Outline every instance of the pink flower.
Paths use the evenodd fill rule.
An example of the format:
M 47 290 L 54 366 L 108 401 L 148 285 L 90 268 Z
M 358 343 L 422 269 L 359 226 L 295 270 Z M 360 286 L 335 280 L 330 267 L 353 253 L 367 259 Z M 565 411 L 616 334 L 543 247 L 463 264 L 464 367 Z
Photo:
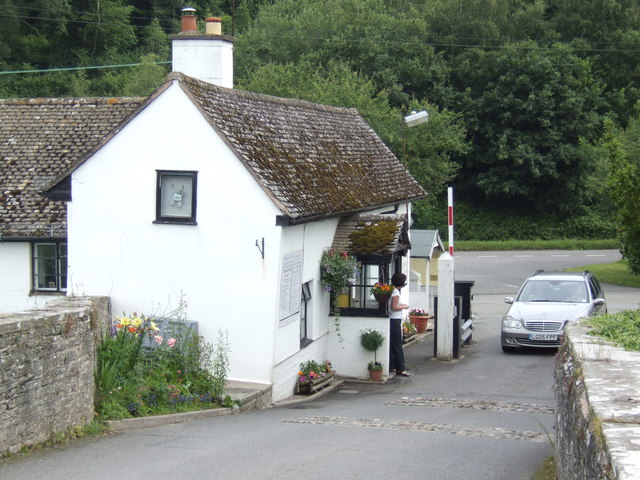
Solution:
M 157 345 L 161 345 L 163 341 L 163 337 L 158 335 L 155 335 L 153 338 Z
M 172 338 L 168 339 L 167 343 L 170 348 L 173 348 L 176 342 L 176 340 L 175 338 Z

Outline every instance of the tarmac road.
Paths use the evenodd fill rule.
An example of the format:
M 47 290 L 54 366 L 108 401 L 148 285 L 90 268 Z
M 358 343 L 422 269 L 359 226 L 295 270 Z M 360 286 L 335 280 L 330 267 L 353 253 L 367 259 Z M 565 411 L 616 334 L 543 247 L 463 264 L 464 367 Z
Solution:
M 507 355 L 500 351 L 499 322 L 507 307 L 503 302 L 504 292 L 474 293 L 473 310 L 477 316 L 472 345 L 463 349 L 463 358 L 449 363 L 433 360 L 433 337 L 428 336 L 406 350 L 407 364 L 413 375 L 409 378 L 394 378 L 385 384 L 347 383 L 313 401 L 235 415 L 130 431 L 107 436 L 84 439 L 5 463 L 0 468 L 0 480 L 205 479 L 339 479 L 530 480 L 545 457 L 553 454 L 551 440 L 554 436 L 553 353 L 529 352 Z M 604 286 L 611 310 L 640 303 L 640 293 L 634 289 L 610 289 Z M 466 261 L 461 254 L 456 271 L 464 273 Z M 513 263 L 491 270 L 499 278 L 501 269 L 514 269 Z M 485 281 L 480 278 L 476 285 L 482 290 Z

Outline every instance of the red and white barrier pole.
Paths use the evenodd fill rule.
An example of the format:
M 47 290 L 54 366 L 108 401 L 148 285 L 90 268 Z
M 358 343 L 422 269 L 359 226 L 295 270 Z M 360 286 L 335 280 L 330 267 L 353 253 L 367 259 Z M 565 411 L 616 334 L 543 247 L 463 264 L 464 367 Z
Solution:
M 452 257 L 454 254 L 454 244 L 453 221 L 453 191 L 452 187 L 448 187 L 448 233 L 449 249 L 449 253 Z

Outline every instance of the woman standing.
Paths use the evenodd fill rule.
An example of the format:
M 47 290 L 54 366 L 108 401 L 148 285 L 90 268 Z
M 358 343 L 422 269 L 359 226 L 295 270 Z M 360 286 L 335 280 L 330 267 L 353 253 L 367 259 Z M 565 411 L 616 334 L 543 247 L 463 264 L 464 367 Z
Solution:
M 406 370 L 403 351 L 402 324 L 403 315 L 402 311 L 409 308 L 409 305 L 400 303 L 400 291 L 406 284 L 406 275 L 401 273 L 394 273 L 390 282 L 394 287 L 390 301 L 390 353 L 389 358 L 390 366 L 390 370 L 396 370 L 396 374 L 402 376 L 409 377 L 410 375 Z

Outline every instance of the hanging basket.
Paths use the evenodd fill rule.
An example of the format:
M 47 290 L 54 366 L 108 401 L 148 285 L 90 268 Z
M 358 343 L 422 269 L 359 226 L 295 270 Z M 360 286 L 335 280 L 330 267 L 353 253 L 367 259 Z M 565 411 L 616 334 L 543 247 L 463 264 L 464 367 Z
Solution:
M 373 295 L 377 302 L 382 303 L 386 303 L 389 299 L 391 297 L 391 293 L 374 293 Z

